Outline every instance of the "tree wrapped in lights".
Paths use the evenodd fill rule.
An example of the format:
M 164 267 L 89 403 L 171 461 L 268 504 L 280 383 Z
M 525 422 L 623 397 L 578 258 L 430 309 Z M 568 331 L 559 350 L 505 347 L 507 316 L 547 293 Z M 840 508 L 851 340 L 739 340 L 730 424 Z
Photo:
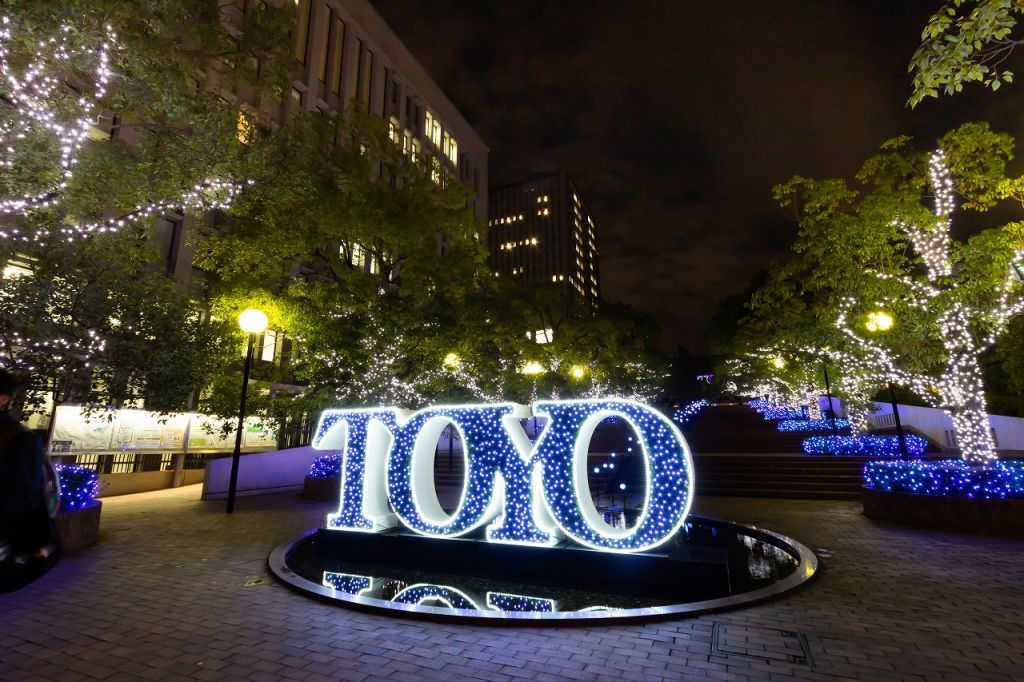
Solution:
M 96 23 L 96 8 L 80 8 L 78 25 L 55 18 L 68 8 L 52 4 L 45 9 L 16 2 L 10 6 L 18 12 L 0 19 L 0 261 L 3 283 L 0 293 L 0 365 L 30 376 L 31 388 L 21 409 L 41 410 L 49 392 L 56 402 L 75 401 L 94 407 L 140 404 L 159 411 L 184 408 L 215 360 L 224 356 L 223 330 L 204 321 L 201 310 L 178 285 L 155 270 L 156 253 L 148 238 L 153 218 L 171 212 L 203 212 L 228 206 L 248 183 L 209 176 L 232 168 L 213 159 L 226 148 L 211 141 L 220 138 L 236 145 L 233 117 L 226 110 L 199 119 L 187 133 L 178 124 L 201 105 L 181 103 L 202 98 L 186 92 L 151 100 L 134 100 L 144 85 L 156 90 L 154 69 L 170 70 L 136 54 L 126 56 L 111 25 Z M 116 124 L 111 108 L 132 122 Z M 133 133 L 113 137 L 118 127 Z M 173 144 L 191 133 L 194 140 Z
M 861 378 L 852 383 L 878 387 L 890 381 L 908 388 L 930 403 L 950 412 L 965 461 L 978 465 L 991 463 L 996 457 L 989 425 L 979 355 L 994 344 L 1010 319 L 1024 306 L 1011 264 L 1020 258 L 1024 240 L 1024 227 L 1018 223 L 983 231 L 964 243 L 956 242 L 950 233 L 955 191 L 959 193 L 964 207 L 983 211 L 1014 192 L 1015 182 L 1006 180 L 1005 167 L 1014 143 L 1008 136 L 992 133 L 985 124 L 967 124 L 941 138 L 939 152 L 927 154 L 912 151 L 903 137 L 884 144 L 882 154 L 868 161 L 857 177 L 863 187 L 856 190 L 840 180 L 816 181 L 798 177 L 775 189 L 781 204 L 796 211 L 801 230 L 794 249 L 799 255 L 785 266 L 788 276 L 800 282 L 799 296 L 816 302 L 811 309 L 817 325 L 831 319 L 840 334 L 826 336 Z M 921 201 L 930 196 L 934 205 L 930 211 Z

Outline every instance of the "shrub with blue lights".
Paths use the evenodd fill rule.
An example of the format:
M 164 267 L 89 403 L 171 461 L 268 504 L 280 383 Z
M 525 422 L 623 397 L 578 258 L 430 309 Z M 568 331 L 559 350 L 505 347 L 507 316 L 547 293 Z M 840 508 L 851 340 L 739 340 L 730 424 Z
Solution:
M 900 457 L 901 453 L 898 436 L 864 435 L 866 436 L 812 436 L 803 441 L 802 446 L 805 453 L 812 455 L 868 456 L 891 458 Z M 919 457 L 927 451 L 928 442 L 925 438 L 912 434 L 906 434 L 905 439 L 908 456 Z
M 972 466 L 961 459 L 926 462 L 901 460 L 868 462 L 864 469 L 865 486 L 870 489 L 891 492 L 986 499 L 1024 499 L 1024 460 L 1003 460 L 987 466 Z
M 830 431 L 833 427 L 831 419 L 785 419 L 777 422 L 776 426 L 779 431 L 784 432 L 817 431 Z M 839 418 L 835 418 L 835 428 L 838 430 L 848 430 L 850 427 L 850 423 L 847 419 Z
M 54 467 L 58 475 L 61 489 L 60 496 L 60 509 L 64 511 L 84 508 L 90 506 L 98 495 L 99 491 L 98 474 L 92 469 L 77 465 L 59 464 Z
M 330 454 L 315 458 L 312 463 L 308 475 L 314 478 L 340 478 L 341 472 L 342 456 L 339 454 Z
M 786 419 L 801 419 L 805 417 L 803 410 L 799 408 L 780 406 L 765 400 L 756 399 L 748 401 L 747 405 L 759 413 L 766 421 Z
M 681 425 L 685 425 L 694 417 L 709 405 L 708 401 L 704 399 L 699 399 L 688 403 L 678 410 L 673 413 L 672 417 L 674 421 Z

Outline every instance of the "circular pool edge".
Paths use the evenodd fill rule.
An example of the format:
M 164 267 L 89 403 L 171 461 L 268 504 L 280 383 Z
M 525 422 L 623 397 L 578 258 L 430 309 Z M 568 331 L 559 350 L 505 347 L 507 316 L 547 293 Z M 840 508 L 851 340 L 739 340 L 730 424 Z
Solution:
M 498 625 L 577 625 L 670 619 L 688 617 L 753 605 L 779 596 L 804 585 L 819 573 L 818 557 L 805 545 L 787 536 L 765 529 L 704 517 L 779 547 L 796 558 L 798 563 L 792 574 L 777 582 L 761 588 L 724 597 L 687 603 L 643 608 L 553 612 L 502 612 L 408 604 L 344 593 L 301 577 L 288 567 L 286 561 L 291 551 L 320 529 L 310 529 L 297 538 L 277 545 L 268 558 L 268 567 L 276 579 L 291 589 L 316 599 L 356 610 L 406 617 L 440 621 Z

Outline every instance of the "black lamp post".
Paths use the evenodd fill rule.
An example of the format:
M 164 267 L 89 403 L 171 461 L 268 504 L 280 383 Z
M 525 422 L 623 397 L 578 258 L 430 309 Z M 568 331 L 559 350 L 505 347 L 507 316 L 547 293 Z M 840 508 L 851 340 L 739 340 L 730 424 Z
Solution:
M 828 407 L 831 417 L 831 426 L 833 438 L 834 440 L 837 436 L 837 429 L 835 411 L 832 404 L 832 397 L 830 389 L 830 383 L 827 368 L 827 362 L 823 360 L 822 365 L 828 403 Z
M 253 358 L 255 337 L 266 329 L 268 321 L 266 315 L 257 309 L 248 309 L 239 314 L 239 325 L 242 330 L 247 333 L 247 348 L 243 374 L 238 423 L 230 473 L 226 513 L 233 513 L 237 488 L 237 482 L 240 459 L 240 451 L 243 434 L 248 382 Z
M 866 327 L 871 333 L 885 333 L 896 323 L 893 315 L 885 311 L 874 311 L 869 314 Z M 908 459 L 909 457 L 906 445 L 906 440 L 900 419 L 894 387 L 891 380 L 888 380 L 888 387 L 896 431 L 900 448 L 901 458 Z
M 899 415 L 898 406 L 892 381 L 888 381 L 888 387 L 892 409 L 893 410 L 894 422 L 897 433 L 901 456 L 904 460 L 909 458 L 906 444 L 906 440 Z

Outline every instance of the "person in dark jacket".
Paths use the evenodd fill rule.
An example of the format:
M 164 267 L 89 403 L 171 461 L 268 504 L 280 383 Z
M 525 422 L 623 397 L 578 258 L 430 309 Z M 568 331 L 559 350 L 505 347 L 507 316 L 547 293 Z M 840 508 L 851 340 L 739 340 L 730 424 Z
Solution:
M 0 591 L 13 589 L 39 576 L 41 560 L 47 560 L 58 548 L 52 544 L 44 492 L 44 455 L 40 441 L 34 433 L 21 425 L 10 413 L 9 408 L 17 388 L 17 382 L 9 372 L 0 369 Z

